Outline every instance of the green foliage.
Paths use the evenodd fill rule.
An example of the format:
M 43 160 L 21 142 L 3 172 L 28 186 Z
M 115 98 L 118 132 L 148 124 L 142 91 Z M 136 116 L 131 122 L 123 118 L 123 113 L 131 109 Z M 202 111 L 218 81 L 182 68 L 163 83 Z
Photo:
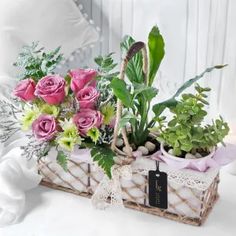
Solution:
M 114 160 L 113 159 L 115 155 L 115 154 L 109 147 L 99 146 L 94 146 L 91 150 L 91 156 L 94 162 L 97 162 L 98 166 L 100 166 L 104 171 L 110 179 L 112 178 L 111 169 L 114 164 Z
M 40 79 L 44 76 L 50 73 L 53 73 L 53 71 L 56 67 L 62 60 L 63 58 L 62 54 L 59 53 L 60 49 L 60 47 L 59 47 L 52 51 L 48 53 L 44 53 L 44 48 L 39 48 L 38 42 L 34 42 L 31 46 L 27 45 L 23 47 L 22 51 L 19 55 L 17 61 L 14 65 L 15 66 L 19 67 L 23 72 L 23 73 L 19 75 L 19 79 L 32 78 L 36 80 Z
M 67 171 L 68 169 L 68 165 L 67 167 L 68 161 L 67 157 L 63 151 L 58 151 L 57 158 L 57 163 L 65 170 L 63 171 Z
M 158 94 L 158 90 L 152 87 L 151 86 L 161 62 L 164 55 L 164 43 L 161 35 L 157 27 L 155 25 L 149 35 L 149 59 L 150 63 L 148 65 L 150 72 L 147 76 L 147 81 L 145 78 L 143 70 L 143 56 L 141 51 L 137 52 L 133 57 L 134 52 L 142 48 L 143 42 L 136 42 L 133 38 L 129 36 L 125 36 L 121 44 L 121 49 L 123 53 L 129 59 L 125 73 L 129 80 L 129 82 L 121 81 L 117 78 L 114 78 L 111 83 L 111 86 L 116 97 L 119 98 L 124 105 L 127 110 L 128 114 L 133 114 L 128 116 L 125 114 L 121 120 L 120 128 L 124 126 L 124 122 L 127 121 L 130 123 L 132 132 L 131 133 L 131 138 L 133 142 L 137 145 L 143 144 L 146 140 L 149 133 L 150 123 L 149 125 L 148 114 L 150 109 L 150 105 L 153 98 Z M 137 44 L 137 47 L 134 45 Z
M 131 126 L 132 132 L 131 136 L 133 136 L 132 139 L 136 145 L 143 144 L 146 140 L 148 133 L 149 133 L 148 128 L 148 114 L 150 106 L 150 103 L 157 94 L 158 90 L 152 87 L 146 85 L 142 83 L 138 83 L 134 82 L 130 85 L 126 84 L 126 82 L 117 78 L 114 78 L 111 83 L 111 87 L 116 97 L 120 99 L 127 110 L 125 115 L 122 118 L 120 122 L 120 127 L 125 127 L 125 122 L 129 122 Z
M 157 118 L 159 125 L 160 136 L 158 140 L 164 143 L 173 148 L 173 154 L 179 156 L 184 152 L 190 152 L 194 155 L 196 151 L 210 151 L 210 149 L 218 144 L 218 143 L 223 142 L 224 137 L 228 134 L 229 130 L 227 123 L 223 121 L 221 117 L 215 121 L 210 125 L 202 125 L 202 124 L 207 113 L 204 109 L 208 103 L 206 100 L 207 96 L 206 93 L 210 91 L 210 88 L 203 88 L 196 84 L 195 89 L 197 94 L 183 94 L 181 99 L 175 107 L 170 108 L 170 111 L 173 113 L 173 117 L 168 123 L 166 127 L 165 123 L 165 119 L 162 117 Z
M 142 83 L 144 82 L 143 67 L 143 58 L 141 52 L 138 52 L 128 63 L 126 71 L 126 74 L 128 78 L 131 82 Z M 124 55 L 126 55 L 131 46 L 135 43 L 135 40 L 130 36 L 125 36 L 122 42 L 121 43 L 121 49 Z
M 116 97 L 120 99 L 127 111 L 124 112 L 127 114 L 122 116 L 120 127 L 124 127 L 125 122 L 127 122 L 131 128 L 130 138 L 137 146 L 143 144 L 146 140 L 149 133 L 162 113 L 167 108 L 174 108 L 178 103 L 176 99 L 182 92 L 208 73 L 215 69 L 220 69 L 225 67 L 220 65 L 209 68 L 199 75 L 189 80 L 183 84 L 171 98 L 163 102 L 156 104 L 152 107 L 151 106 L 151 102 L 158 95 L 158 89 L 151 87 L 164 56 L 165 52 L 164 47 L 165 46 L 163 38 L 157 26 L 154 26 L 149 34 L 148 41 L 149 63 L 148 62 L 149 73 L 146 81 L 143 70 L 143 54 L 139 51 L 133 56 L 134 52 L 142 48 L 141 42 L 136 42 L 131 36 L 126 36 L 121 44 L 122 51 L 126 58 L 129 59 L 126 70 L 126 75 L 130 81 L 121 81 L 117 78 L 112 78 L 111 87 Z M 148 117 L 151 107 L 155 117 L 149 120 Z
M 113 53 L 111 53 L 105 56 L 97 56 L 99 57 L 95 58 L 95 62 L 98 66 L 97 72 L 98 70 L 97 83 L 97 87 L 100 92 L 99 103 L 99 104 L 104 103 L 105 103 L 107 104 L 109 101 L 112 106 L 116 101 L 111 89 L 110 84 L 111 80 L 114 78 L 116 78 L 119 73 L 120 72 L 114 71 L 115 67 L 116 69 L 117 63 L 115 63 L 112 57 L 113 55 Z
M 171 98 L 163 102 L 157 104 L 153 106 L 153 112 L 154 112 L 156 117 L 160 116 L 163 111 L 167 108 L 170 108 L 176 106 L 177 102 L 176 97 L 178 97 L 183 91 L 191 86 L 205 75 L 205 74 L 210 72 L 215 69 L 221 69 L 228 65 L 216 65 L 216 66 L 208 68 L 199 75 L 198 75 L 191 79 L 185 82 L 177 91 Z
M 112 57 L 114 53 L 110 53 L 110 54 L 103 56 L 99 56 L 94 59 L 95 62 L 98 66 L 99 76 L 98 80 L 101 77 L 105 78 L 109 80 L 115 77 L 120 73 L 118 72 L 111 72 L 116 68 L 117 64 L 118 63 L 115 63 L 113 58 Z
M 148 85 L 152 85 L 162 60 L 165 54 L 164 47 L 164 41 L 162 35 L 161 35 L 157 26 L 154 26 L 149 34 L 148 40 L 149 54 L 149 80 Z
M 126 123 L 130 123 L 132 126 L 136 126 L 135 125 L 137 121 L 137 117 L 133 114 L 127 111 L 122 115 L 122 116 L 119 123 L 119 127 L 120 129 L 126 126 L 128 124 Z
M 113 90 L 113 92 L 117 98 L 119 98 L 126 107 L 131 107 L 132 105 L 132 96 L 129 91 L 125 82 L 124 81 L 117 78 L 114 78 L 111 82 L 111 84 L 110 85 Z

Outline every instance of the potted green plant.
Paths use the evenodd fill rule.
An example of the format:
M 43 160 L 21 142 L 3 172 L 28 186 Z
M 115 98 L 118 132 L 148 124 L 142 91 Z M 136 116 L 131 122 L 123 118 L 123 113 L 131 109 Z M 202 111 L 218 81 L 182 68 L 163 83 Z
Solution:
M 207 69 L 202 73 L 184 83 L 170 99 L 153 105 L 153 99 L 157 97 L 159 90 L 152 86 L 160 65 L 165 55 L 165 46 L 163 38 L 157 26 L 154 26 L 149 34 L 147 48 L 145 43 L 141 42 L 137 42 L 130 36 L 126 36 L 121 44 L 121 48 L 125 56 L 121 68 L 120 78 L 116 77 L 111 80 L 110 86 L 118 101 L 117 108 L 117 114 L 112 149 L 120 153 L 120 149 L 127 155 L 132 157 L 134 151 L 138 151 L 144 156 L 149 155 L 158 150 L 158 143 L 154 139 L 150 137 L 151 133 L 150 131 L 156 124 L 163 111 L 167 108 L 175 108 L 178 103 L 176 99 L 185 89 L 191 86 L 207 73 L 215 69 L 221 69 L 225 65 L 215 66 Z M 117 136 L 120 130 L 123 137 L 128 136 L 122 139 Z M 149 112 L 152 110 L 154 115 Z
M 168 123 L 166 121 L 166 117 L 161 117 L 157 118 L 159 135 L 157 138 L 161 143 L 161 149 L 163 156 L 169 160 L 169 164 L 176 164 L 176 162 L 181 162 L 188 167 L 202 171 L 204 171 L 207 167 L 206 162 L 214 156 L 215 150 L 218 144 L 221 143 L 224 145 L 223 140 L 229 131 L 229 127 L 222 117 L 212 121 L 212 124 L 204 124 L 204 119 L 207 114 L 205 107 L 208 103 L 206 99 L 207 97 L 207 93 L 212 89 L 201 87 L 198 83 L 195 86 L 196 94 L 187 93 L 189 94 L 183 94 L 175 107 L 170 108 L 172 116 Z

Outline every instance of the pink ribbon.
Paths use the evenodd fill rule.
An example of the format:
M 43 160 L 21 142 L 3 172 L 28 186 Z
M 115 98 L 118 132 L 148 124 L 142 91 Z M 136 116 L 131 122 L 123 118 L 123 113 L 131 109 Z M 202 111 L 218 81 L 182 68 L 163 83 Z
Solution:
M 160 160 L 164 162 L 168 165 L 175 169 L 179 170 L 180 169 L 189 169 L 196 170 L 201 172 L 205 172 L 208 168 L 219 168 L 222 166 L 226 165 L 235 160 L 236 160 L 236 145 L 230 144 L 226 144 L 226 146 L 222 146 L 217 149 L 213 157 L 209 159 L 199 158 L 201 159 L 184 159 L 184 161 L 178 161 L 168 157 L 164 156 L 161 151 L 159 151 L 155 153 L 150 157 L 155 160 Z

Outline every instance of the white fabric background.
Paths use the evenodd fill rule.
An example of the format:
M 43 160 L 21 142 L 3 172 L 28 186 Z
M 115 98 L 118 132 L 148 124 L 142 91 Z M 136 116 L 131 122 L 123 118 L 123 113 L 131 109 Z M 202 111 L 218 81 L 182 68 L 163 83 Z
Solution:
M 52 50 L 61 45 L 61 51 L 65 57 L 69 57 L 71 53 L 78 49 L 88 46 L 98 40 L 98 33 L 95 29 L 83 16 L 73 0 L 20 0 L 1 0 L 0 3 L 0 66 L 0 76 L 4 75 L 16 77 L 18 70 L 11 65 L 16 61 L 23 45 L 39 41 L 42 46 L 47 50 Z

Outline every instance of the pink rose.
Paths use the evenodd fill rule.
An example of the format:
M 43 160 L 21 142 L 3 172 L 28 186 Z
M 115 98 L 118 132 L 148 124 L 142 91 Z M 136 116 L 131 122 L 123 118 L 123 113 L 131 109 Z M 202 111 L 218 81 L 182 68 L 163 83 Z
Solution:
M 82 136 L 86 136 L 87 132 L 92 128 L 94 127 L 99 128 L 101 125 L 103 121 L 103 117 L 99 110 L 98 111 L 90 109 L 82 109 L 73 117 L 73 121 L 77 127 L 79 131 Z
M 40 97 L 47 103 L 53 105 L 61 103 L 64 100 L 65 96 L 65 87 L 66 83 L 64 79 L 58 75 L 48 75 L 50 76 L 46 76 L 41 79 L 36 86 L 35 96 L 36 95 Z
M 13 92 L 15 96 L 19 97 L 20 98 L 25 101 L 31 101 L 35 99 L 35 94 L 34 96 L 35 88 L 36 84 L 35 83 L 32 79 L 24 79 L 26 80 L 22 80 L 16 87 Z
M 57 131 L 57 127 L 55 118 L 53 116 L 49 115 L 42 115 L 38 117 L 38 119 L 33 122 L 32 126 L 32 130 L 36 138 L 41 141 L 47 141 L 52 140 Z
M 82 108 L 94 108 L 95 103 L 98 97 L 99 97 L 99 93 L 94 87 L 90 86 L 88 86 L 78 91 L 78 94 L 77 92 L 76 97 L 79 103 L 81 109 Z
M 71 76 L 71 87 L 72 91 L 76 94 L 76 93 L 87 85 L 88 86 L 96 87 L 96 82 L 95 78 L 97 74 L 97 73 L 95 70 L 91 69 L 74 69 L 76 70 L 71 70 L 69 73 L 70 78 Z

